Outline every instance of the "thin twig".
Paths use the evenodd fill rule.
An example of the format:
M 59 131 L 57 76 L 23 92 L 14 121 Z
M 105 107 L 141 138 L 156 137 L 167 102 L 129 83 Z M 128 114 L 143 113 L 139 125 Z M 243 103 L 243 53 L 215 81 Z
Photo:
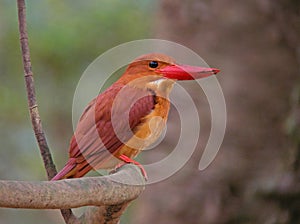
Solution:
M 29 49 L 27 29 L 26 20 L 26 13 L 25 0 L 17 0 L 18 14 L 19 28 L 20 38 L 20 42 L 22 53 L 24 72 L 25 81 L 27 93 L 28 103 L 30 115 L 33 128 L 40 151 L 44 164 L 47 174 L 48 180 L 52 179 L 56 175 L 57 171 L 54 164 L 46 139 L 44 132 L 42 128 L 42 124 L 38 109 L 38 106 L 36 98 L 34 82 Z M 74 223 L 76 219 L 71 210 L 60 210 L 67 224 L 68 223 Z
M 47 173 L 48 179 L 51 179 L 57 172 L 51 156 L 47 142 L 43 131 L 37 103 L 34 83 L 33 74 L 31 66 L 30 52 L 28 43 L 28 39 L 26 23 L 26 13 L 25 4 L 24 0 L 18 0 L 18 9 L 19 23 L 20 41 L 22 53 L 24 70 L 24 74 L 27 93 L 28 103 L 33 129 L 37 140 Z

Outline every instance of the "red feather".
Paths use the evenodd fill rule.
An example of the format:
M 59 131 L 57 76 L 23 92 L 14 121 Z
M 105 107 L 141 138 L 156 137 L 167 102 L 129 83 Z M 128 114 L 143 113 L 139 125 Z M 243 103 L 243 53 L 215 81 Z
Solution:
M 82 176 L 91 170 L 95 166 L 103 163 L 113 156 L 114 153 L 126 142 L 133 136 L 135 128 L 143 121 L 143 117 L 147 116 L 154 109 L 155 103 L 155 96 L 151 91 L 144 89 L 139 89 L 121 84 L 116 83 L 109 88 L 95 99 L 91 101 L 84 111 L 79 121 L 75 132 L 71 140 L 69 151 L 70 158 L 65 167 L 54 179 L 59 179 L 63 176 L 68 177 L 77 177 Z M 112 116 L 118 117 L 118 123 L 113 125 L 112 120 Z M 72 172 L 73 168 L 77 171 Z

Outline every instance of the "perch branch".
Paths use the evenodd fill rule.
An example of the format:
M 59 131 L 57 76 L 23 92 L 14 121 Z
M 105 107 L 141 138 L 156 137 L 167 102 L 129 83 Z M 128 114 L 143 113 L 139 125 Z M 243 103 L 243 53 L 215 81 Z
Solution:
M 0 207 L 17 208 L 44 209 L 64 209 L 75 208 L 85 206 L 110 206 L 111 209 L 118 207 L 118 211 L 122 209 L 122 205 L 138 197 L 144 189 L 144 178 L 141 173 L 139 168 L 133 165 L 129 164 L 124 166 L 116 173 L 111 175 L 98 177 L 91 177 L 72 179 L 68 179 L 50 182 L 48 181 L 0 181 Z M 84 216 L 91 216 L 87 212 Z
M 20 39 L 20 43 L 22 54 L 25 81 L 27 94 L 28 104 L 31 120 L 31 121 L 35 135 L 40 151 L 47 174 L 48 180 L 50 180 L 56 175 L 57 171 L 52 158 L 46 139 L 42 126 L 41 118 L 40 117 L 36 98 L 34 82 L 32 69 L 28 39 L 26 19 L 26 13 L 25 0 L 17 0 L 18 15 L 19 29 Z M 75 223 L 76 219 L 71 210 L 61 210 L 62 215 L 64 218 L 66 223 Z

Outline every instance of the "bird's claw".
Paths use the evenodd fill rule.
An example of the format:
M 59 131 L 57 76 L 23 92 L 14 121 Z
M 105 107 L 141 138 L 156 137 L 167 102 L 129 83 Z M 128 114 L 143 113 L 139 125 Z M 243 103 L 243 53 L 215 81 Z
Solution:
M 146 172 L 143 166 L 138 162 L 124 155 L 120 155 L 119 158 L 121 160 L 126 163 L 131 163 L 139 167 L 141 171 L 143 176 L 144 176 L 145 180 L 148 180 L 148 177 Z M 124 165 L 125 164 L 121 164 L 117 165 L 115 169 L 118 169 Z

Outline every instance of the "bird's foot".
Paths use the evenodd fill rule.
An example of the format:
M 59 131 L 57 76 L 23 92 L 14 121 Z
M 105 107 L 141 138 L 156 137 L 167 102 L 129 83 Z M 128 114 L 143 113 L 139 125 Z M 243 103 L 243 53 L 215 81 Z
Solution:
M 145 180 L 148 180 L 148 177 L 146 172 L 143 166 L 138 162 L 124 155 L 120 155 L 119 158 L 121 160 L 126 163 L 124 164 L 120 164 L 115 167 L 115 169 L 117 169 L 121 167 L 127 163 L 131 163 L 139 167 L 141 171 L 143 176 L 144 176 Z

